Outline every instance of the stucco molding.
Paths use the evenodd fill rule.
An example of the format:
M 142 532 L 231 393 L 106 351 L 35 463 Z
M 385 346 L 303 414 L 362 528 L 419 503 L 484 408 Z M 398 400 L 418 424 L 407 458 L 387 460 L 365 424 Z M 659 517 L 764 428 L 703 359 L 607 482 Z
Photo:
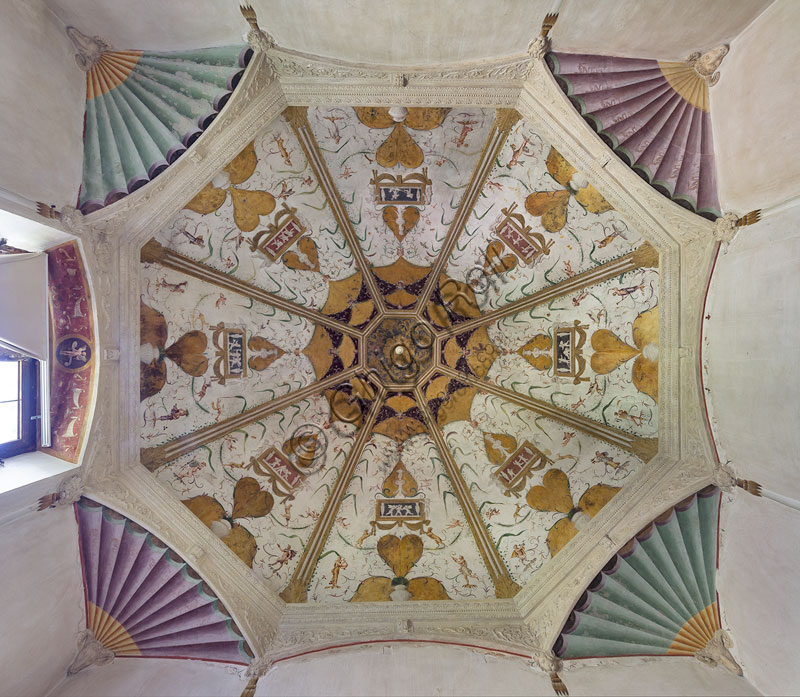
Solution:
M 333 647 L 345 643 L 363 640 L 376 641 L 400 638 L 409 639 L 451 641 L 455 643 L 476 642 L 487 649 L 496 648 L 530 655 L 536 650 L 533 632 L 522 621 L 512 600 L 485 600 L 476 601 L 377 602 L 335 605 L 323 604 L 292 605 L 287 606 L 274 642 L 270 648 L 273 660 L 289 657 L 302 651 Z

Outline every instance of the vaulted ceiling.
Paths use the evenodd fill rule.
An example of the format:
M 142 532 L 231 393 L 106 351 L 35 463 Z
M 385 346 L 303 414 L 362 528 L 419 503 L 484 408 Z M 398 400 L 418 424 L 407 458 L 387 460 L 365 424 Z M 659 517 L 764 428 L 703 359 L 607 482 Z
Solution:
M 82 231 L 97 300 L 99 341 L 119 342 L 121 364 L 101 363 L 93 435 L 86 454 L 85 536 L 99 520 L 100 535 L 139 535 L 141 525 L 201 576 L 226 607 L 208 622 L 231 622 L 223 650 L 241 653 L 240 634 L 256 656 L 332 640 L 347 617 L 367 634 L 398 615 L 392 605 L 356 606 L 362 601 L 426 600 L 432 616 L 445 623 L 456 602 L 466 625 L 510 624 L 523 633 L 491 640 L 576 657 L 565 621 L 590 607 L 577 601 L 614 554 L 653 536 L 642 528 L 655 521 L 670 539 L 664 561 L 693 589 L 705 573 L 704 591 L 660 625 L 649 645 L 657 656 L 703 619 L 712 638 L 721 620 L 713 597 L 714 489 L 689 499 L 713 480 L 695 354 L 718 205 L 707 93 L 722 56 L 682 61 L 691 50 L 711 48 L 764 5 L 742 4 L 697 45 L 675 31 L 653 50 L 614 51 L 628 29 L 608 32 L 608 46 L 580 38 L 596 8 L 571 0 L 572 29 L 563 15 L 551 34 L 559 53 L 523 54 L 548 8 L 534 3 L 509 37 L 471 25 L 460 45 L 423 40 L 337 44 L 337 31 L 323 39 L 301 21 L 304 6 L 271 16 L 257 3 L 259 22 L 290 48 L 276 49 L 258 29 L 242 44 L 242 18 L 221 17 L 202 46 L 189 36 L 200 11 L 174 32 L 173 54 L 143 37 L 134 19 L 99 38 L 109 22 L 87 1 L 54 10 L 84 24 L 71 38 L 88 74 L 81 215 L 62 208 L 61 221 Z M 499 56 L 499 61 L 440 69 L 407 66 Z M 329 612 L 328 632 L 308 637 L 304 624 Z M 499 21 L 520 9 L 509 3 L 478 9 Z M 313 48 L 340 62 L 298 55 Z M 629 7 L 632 21 L 644 21 L 644 9 Z M 617 602 L 637 604 L 636 587 Z M 677 545 L 676 528 L 692 540 Z

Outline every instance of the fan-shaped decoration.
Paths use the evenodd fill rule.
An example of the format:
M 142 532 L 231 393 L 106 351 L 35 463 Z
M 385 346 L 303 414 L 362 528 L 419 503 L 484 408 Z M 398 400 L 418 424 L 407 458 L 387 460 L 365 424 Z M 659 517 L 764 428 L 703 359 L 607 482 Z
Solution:
M 580 54 L 549 53 L 547 63 L 561 87 L 584 118 L 622 159 L 655 188 L 679 204 L 711 220 L 720 216 L 717 189 L 707 82 L 690 62 L 665 63 L 654 60 Z
M 704 648 L 720 628 L 715 585 L 717 545 L 717 526 L 720 496 L 719 488 L 711 486 L 686 499 L 657 518 L 623 547 L 595 578 L 575 606 L 554 646 L 554 652 L 562 658 L 578 658 L 635 655 L 693 655 Z
M 237 626 L 215 594 L 183 560 L 161 541 L 141 527 L 113 510 L 86 498 L 81 498 L 76 506 L 86 599 L 87 625 L 102 644 L 118 656 L 176 657 L 248 664 L 253 655 Z
M 252 53 L 249 47 L 227 46 L 190 51 L 162 53 L 142 51 L 102 51 L 87 71 L 87 97 L 85 117 L 83 179 L 79 200 L 80 211 L 86 214 L 108 205 L 141 187 L 174 163 L 211 123 L 226 103 L 240 80 Z

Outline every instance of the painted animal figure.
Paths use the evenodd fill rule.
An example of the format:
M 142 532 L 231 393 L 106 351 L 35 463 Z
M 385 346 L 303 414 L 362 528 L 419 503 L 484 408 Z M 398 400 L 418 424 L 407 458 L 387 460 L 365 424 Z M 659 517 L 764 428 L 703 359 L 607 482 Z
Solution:
M 571 439 L 575 437 L 576 433 L 574 431 L 572 432 L 564 432 L 562 444 L 562 447 L 565 447 L 571 440 Z
M 479 123 L 479 121 L 466 119 L 468 120 L 456 121 L 462 127 L 458 137 L 451 140 L 456 146 L 458 148 L 466 145 L 466 139 L 468 134 L 474 130 L 473 126 Z
M 153 426 L 155 426 L 156 421 L 169 421 L 176 420 L 183 417 L 188 416 L 188 410 L 178 408 L 177 404 L 172 407 L 172 408 L 168 414 L 156 417 L 157 416 L 153 415 Z
M 182 234 L 188 239 L 190 244 L 200 246 L 204 246 L 204 236 L 196 234 L 198 226 L 194 226 L 195 234 L 189 232 L 187 228 L 187 224 L 184 224 L 179 231 Z
M 579 293 L 572 299 L 572 303 L 574 307 L 578 307 L 582 301 L 588 297 L 588 291 L 584 289 Z
M 273 136 L 273 139 L 284 162 L 288 166 L 292 166 L 292 163 L 290 155 L 292 151 L 286 149 L 282 137 L 278 136 Z
M 166 281 L 166 277 L 162 277 L 161 279 L 157 280 L 156 285 L 156 289 L 163 288 L 168 290 L 173 293 L 177 292 L 180 293 L 184 293 L 188 281 L 183 281 L 176 283 L 171 283 Z
M 568 260 L 564 262 L 564 270 L 567 277 L 571 277 L 575 275 L 575 271 L 572 269 L 570 260 Z
M 512 156 L 506 166 L 509 169 L 514 166 L 518 164 L 522 164 L 524 163 L 519 161 L 520 156 L 525 153 L 525 149 L 528 143 L 528 139 L 524 137 L 522 144 L 517 148 L 512 150 Z
M 622 466 L 622 463 L 615 461 L 610 455 L 607 451 L 596 451 L 595 457 L 592 458 L 592 464 L 598 464 L 603 463 L 607 468 L 609 467 L 615 470 Z
M 627 297 L 632 297 L 633 294 L 638 291 L 644 292 L 645 286 L 644 279 L 640 284 L 628 287 L 623 287 L 611 289 L 611 294 L 620 298 L 617 303 L 618 305 Z
M 330 116 L 324 116 L 323 119 L 331 122 L 331 127 L 328 128 L 328 135 L 333 139 L 335 144 L 339 143 L 341 139 L 340 131 L 336 121 L 345 119 L 343 116 L 328 115 Z
M 445 546 L 445 544 L 441 537 L 440 537 L 434 533 L 430 525 L 427 530 L 423 529 L 423 533 L 437 545 L 437 549 L 443 549 Z
M 325 587 L 332 589 L 339 588 L 338 580 L 341 570 L 346 569 L 348 565 L 345 559 L 340 556 L 338 556 L 333 566 L 332 571 L 331 582 Z
M 470 569 L 463 555 L 452 555 L 452 559 L 459 567 L 459 573 L 464 579 L 464 588 L 471 588 L 476 587 L 475 584 L 470 584 L 470 578 L 477 580 L 479 580 L 477 576 Z
M 277 199 L 283 199 L 287 198 L 294 193 L 294 189 L 289 187 L 289 184 L 287 184 L 287 180 L 281 180 L 281 191 L 277 195 Z
M 365 540 L 373 534 L 374 530 L 371 531 L 368 527 L 357 540 L 354 545 L 355 547 L 361 549 Z
M 621 420 L 628 420 L 640 427 L 641 427 L 645 418 L 645 415 L 641 414 L 636 415 L 632 414 L 625 410 L 619 410 L 614 413 L 615 417 Z
M 278 543 L 277 545 L 282 554 L 280 556 L 276 555 L 269 555 L 276 557 L 274 561 L 269 562 L 268 566 L 275 572 L 280 571 L 280 569 L 296 556 L 297 552 L 288 545 L 285 549 Z
M 518 518 L 521 517 L 523 511 L 525 507 L 525 504 L 518 503 L 516 504 L 515 505 L 515 510 L 513 516 L 514 522 L 516 523 Z

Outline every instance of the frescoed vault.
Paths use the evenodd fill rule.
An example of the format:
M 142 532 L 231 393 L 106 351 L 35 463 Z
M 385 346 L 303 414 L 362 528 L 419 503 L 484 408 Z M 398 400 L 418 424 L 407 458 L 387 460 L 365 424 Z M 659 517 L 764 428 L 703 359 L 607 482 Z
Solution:
M 407 593 L 411 600 L 511 597 L 574 538 L 658 449 L 659 254 L 580 172 L 512 109 L 291 107 L 251 142 L 141 250 L 141 461 L 249 567 L 288 602 L 376 601 Z
M 216 595 L 182 558 L 145 529 L 111 509 L 84 497 L 75 504 L 85 591 L 86 621 L 92 637 L 101 643 L 109 660 L 115 656 L 201 659 L 242 664 L 248 664 L 254 655 L 236 625 Z M 69 671 L 77 672 L 81 667 L 81 651 Z
M 610 560 L 585 591 L 569 616 L 554 647 L 555 654 L 566 659 L 634 655 L 698 656 L 703 661 L 705 647 L 722 636 L 716 588 L 718 529 L 721 490 L 710 486 L 676 505 L 659 516 L 632 539 Z M 742 674 L 731 657 L 729 668 Z

